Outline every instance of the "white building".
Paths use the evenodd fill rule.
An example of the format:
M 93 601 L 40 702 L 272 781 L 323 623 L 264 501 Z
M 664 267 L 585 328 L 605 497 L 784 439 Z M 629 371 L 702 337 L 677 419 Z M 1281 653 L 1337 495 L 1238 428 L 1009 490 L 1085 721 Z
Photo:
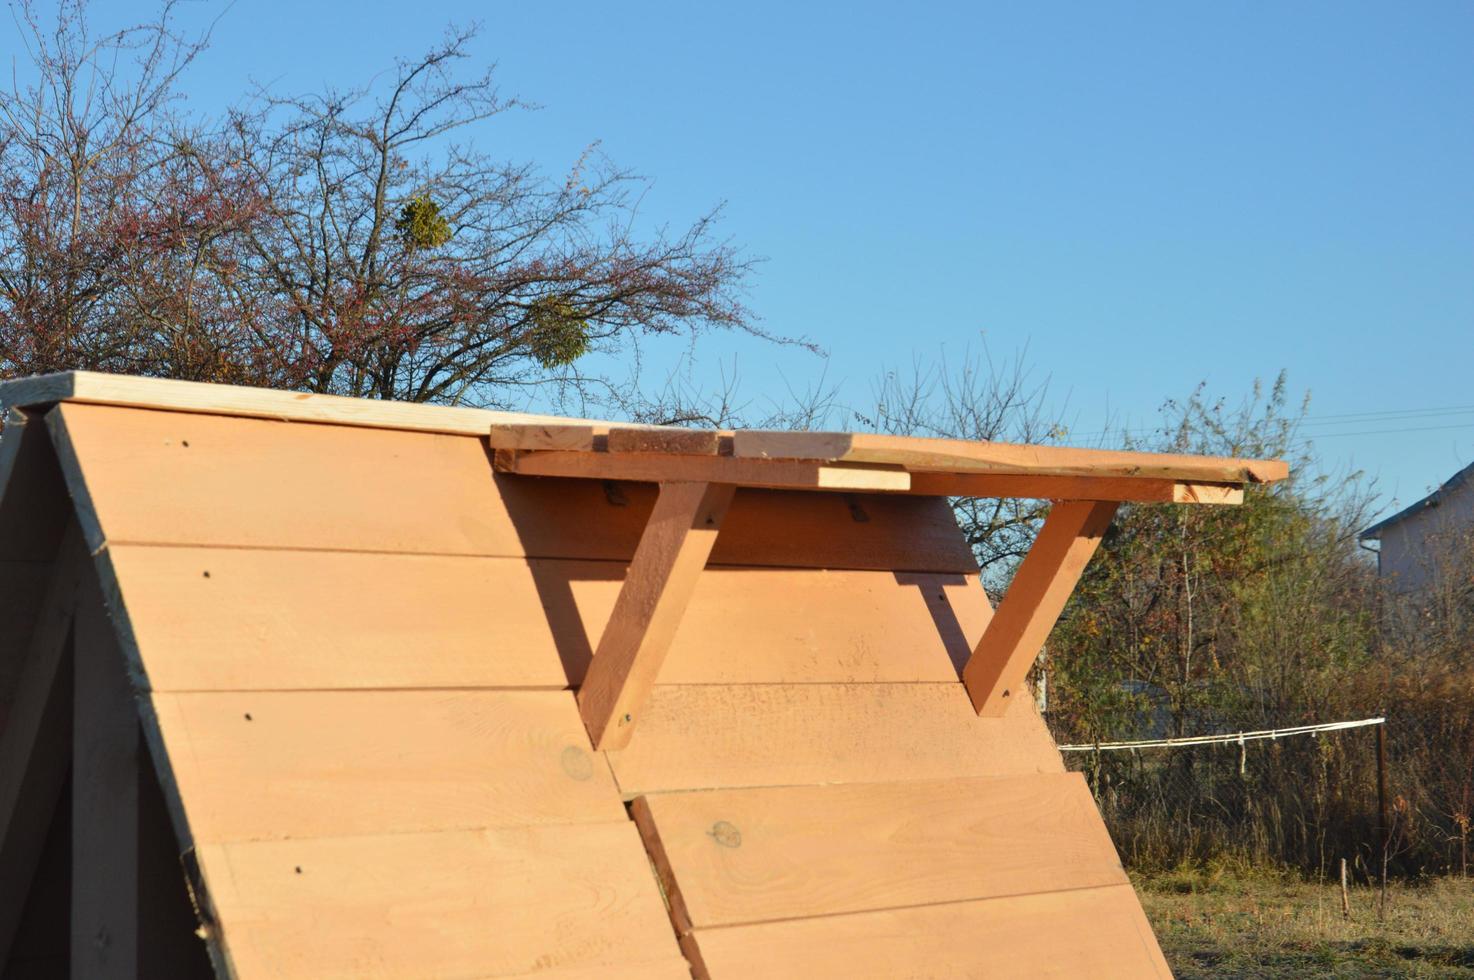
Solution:
M 1456 473 L 1435 491 L 1401 511 L 1361 532 L 1360 541 L 1379 541 L 1379 575 L 1392 581 L 1398 592 L 1416 592 L 1433 582 L 1442 570 L 1469 566 L 1469 555 L 1465 555 L 1462 561 L 1454 561 L 1457 549 L 1474 548 L 1474 464 Z

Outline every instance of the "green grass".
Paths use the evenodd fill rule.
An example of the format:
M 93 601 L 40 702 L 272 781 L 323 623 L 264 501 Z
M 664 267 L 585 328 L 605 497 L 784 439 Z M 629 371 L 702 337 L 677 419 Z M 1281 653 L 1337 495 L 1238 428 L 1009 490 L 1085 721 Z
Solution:
M 1135 876 L 1135 883 L 1173 971 L 1180 978 L 1417 977 L 1474 978 L 1474 879 L 1444 878 L 1414 885 L 1390 884 L 1385 916 L 1379 916 L 1376 890 L 1364 887 L 1350 889 L 1351 917 L 1343 916 L 1339 883 L 1307 881 L 1294 876 L 1220 867 Z

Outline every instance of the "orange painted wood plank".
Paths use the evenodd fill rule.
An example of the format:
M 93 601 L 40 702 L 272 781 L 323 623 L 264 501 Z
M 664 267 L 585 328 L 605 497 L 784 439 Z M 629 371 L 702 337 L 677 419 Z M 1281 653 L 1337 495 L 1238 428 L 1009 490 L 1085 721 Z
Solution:
M 486 439 L 65 403 L 47 418 L 66 448 L 76 491 L 83 494 L 96 518 L 88 544 L 139 543 L 428 554 L 630 560 L 655 500 L 654 487 L 643 484 L 515 477 L 493 473 Z M 733 534 L 718 542 L 710 560 L 718 564 L 968 572 L 977 567 L 944 500 L 739 490 L 726 525 Z
M 1010 698 L 1027 696 L 1025 678 L 1101 540 L 1118 506 L 1113 502 L 1066 501 L 1054 504 L 1029 553 L 1016 572 L 990 624 L 965 667 L 962 677 L 978 714 L 995 717 L 1006 711 Z
M 1130 884 L 1103 887 L 696 931 L 690 939 L 702 959 L 708 976 L 716 979 L 758 977 L 774 980 L 809 980 L 816 977 L 845 977 L 854 980 L 890 980 L 897 977 L 926 977 L 935 980 L 970 980 L 975 977 L 1018 978 L 1142 977 L 1170 980 L 1170 971 Z
M 656 503 L 578 693 L 579 710 L 596 749 L 617 749 L 627 745 L 699 578 L 704 569 L 736 490 L 730 485 L 662 483 Z
M 1159 477 L 1185 481 L 1234 483 L 1279 481 L 1288 475 L 1288 465 L 1282 461 L 1166 454 L 857 433 L 785 432 L 750 430 L 733 433 L 733 452 L 736 457 L 771 459 L 803 459 L 835 462 L 897 464 L 913 471 L 1027 473 L 1042 475 Z
M 634 816 L 666 884 L 680 926 L 700 928 L 1127 883 L 1127 879 L 1083 777 L 1075 772 L 1002 778 L 963 778 L 841 785 L 773 787 L 657 794 L 636 799 Z
M 570 693 L 550 691 L 325 691 L 280 693 L 156 694 L 151 701 L 194 838 L 201 842 L 413 832 L 469 827 L 585 823 L 624 816 L 606 765 L 591 752 Z
M 625 796 L 690 789 L 904 780 L 1064 771 L 1060 756 L 1031 703 L 1021 699 L 1004 718 L 977 718 L 960 683 L 935 684 L 656 685 L 628 748 L 606 753 Z
M 618 822 L 554 827 L 528 827 L 205 845 L 196 850 L 207 894 L 237 976 L 282 978 L 497 977 L 607 967 L 628 972 L 634 964 L 670 964 L 679 954 L 657 887 L 633 826 L 622 817 Z
M 168 691 L 509 687 L 561 688 L 581 682 L 624 579 L 624 563 L 570 560 L 116 545 L 107 549 L 151 690 Z M 775 683 L 954 680 L 992 613 L 975 575 L 717 566 L 701 574 L 658 679 L 665 683 Z M 0 606 L 28 595 L 23 576 L 15 593 L 0 592 Z

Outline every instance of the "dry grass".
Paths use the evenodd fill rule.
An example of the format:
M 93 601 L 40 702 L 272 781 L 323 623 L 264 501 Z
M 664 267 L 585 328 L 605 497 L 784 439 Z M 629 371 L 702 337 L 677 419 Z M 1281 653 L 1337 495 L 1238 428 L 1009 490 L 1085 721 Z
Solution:
M 1136 886 L 1174 972 L 1180 978 L 1414 977 L 1474 978 L 1474 879 L 1443 878 L 1416 885 L 1391 884 L 1385 918 L 1378 915 L 1376 890 L 1365 887 L 1351 888 L 1351 917 L 1343 917 L 1339 884 L 1306 881 L 1293 876 L 1221 867 L 1181 870 L 1136 878 Z

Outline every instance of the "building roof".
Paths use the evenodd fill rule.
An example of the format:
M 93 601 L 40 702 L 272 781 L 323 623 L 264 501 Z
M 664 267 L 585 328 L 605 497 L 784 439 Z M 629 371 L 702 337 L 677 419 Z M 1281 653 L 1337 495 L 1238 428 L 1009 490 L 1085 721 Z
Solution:
M 256 978 L 473 976 L 546 980 L 777 976 L 1087 974 L 1106 962 L 1124 976 L 1170 975 L 1082 775 L 1067 771 L 1022 683 L 1046 632 L 1103 534 L 1116 498 L 1057 505 L 995 613 L 947 500 L 938 492 L 791 492 L 934 476 L 1051 481 L 1051 487 L 1137 493 L 1173 479 L 1147 475 L 1059 472 L 1070 456 L 1011 447 L 838 436 L 774 437 L 650 428 L 74 373 L 0 388 L 10 414 L 0 455 L 0 973 L 111 975 L 118 963 L 138 976 Z M 1196 461 L 1191 474 L 1243 477 L 1260 468 Z M 726 467 L 727 483 L 703 486 L 689 474 Z M 612 467 L 643 467 L 649 479 L 600 477 Z M 580 480 L 522 471 L 581 465 Z M 162 961 L 185 954 L 210 960 L 195 972 Z M 70 935 L 109 938 L 68 947 Z
M 1149 453 L 842 432 L 701 431 L 468 408 L 403 403 L 72 371 L 0 385 L 0 407 L 8 408 L 62 401 L 489 437 L 501 471 L 528 475 L 637 480 L 694 479 L 779 488 L 911 493 L 934 496 L 1004 496 L 1186 503 L 1238 503 L 1243 485 L 1275 482 L 1289 475 L 1284 461 Z
M 1431 508 L 1439 506 L 1445 497 L 1474 479 L 1474 464 L 1470 464 L 1457 472 L 1433 492 L 1393 515 L 1367 528 L 1359 534 L 1359 540 L 1380 540 L 1381 533 L 1386 529 Z

